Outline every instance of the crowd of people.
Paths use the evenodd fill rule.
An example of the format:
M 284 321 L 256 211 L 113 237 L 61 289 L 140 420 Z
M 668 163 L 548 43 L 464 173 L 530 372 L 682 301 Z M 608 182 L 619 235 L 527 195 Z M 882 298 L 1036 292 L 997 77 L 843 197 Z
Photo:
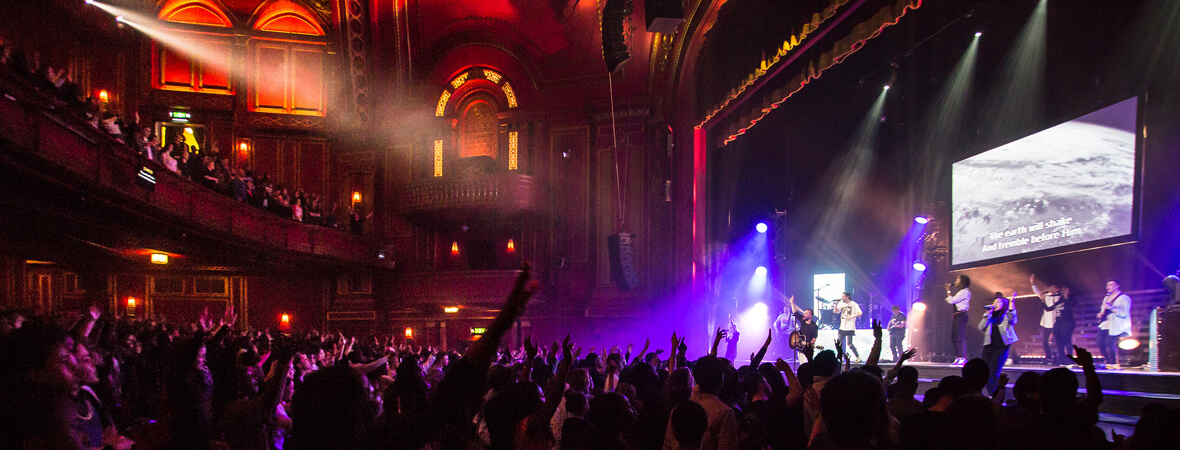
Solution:
M 525 337 L 522 348 L 505 348 L 503 340 L 537 288 L 526 266 L 487 333 L 464 349 L 435 349 L 373 336 L 362 338 L 307 332 L 280 334 L 240 326 L 231 307 L 217 320 L 206 311 L 195 324 L 109 316 L 94 307 L 83 314 L 45 316 L 5 313 L 0 328 L 0 436 L 6 448 L 351 449 L 369 448 L 444 449 L 751 449 L 1128 448 L 1168 448 L 1178 438 L 1180 411 L 1155 404 L 1146 407 L 1132 437 L 1106 436 L 1096 425 L 1103 392 L 1089 352 L 1079 348 L 1074 360 L 1085 372 L 1086 394 L 1079 398 L 1077 374 L 1065 368 L 1023 373 L 1015 382 L 1010 401 L 1003 376 L 994 391 L 984 394 L 990 371 L 982 359 L 967 361 L 960 376 L 945 377 L 918 399 L 919 372 L 904 362 L 915 353 L 911 348 L 888 370 L 878 365 L 883 333 L 879 323 L 874 324 L 875 343 L 864 365 L 853 366 L 841 346 L 815 354 L 795 369 L 783 361 L 762 362 L 771 337 L 747 365 L 717 356 L 717 346 L 727 333 L 719 329 L 710 353 L 695 356 L 675 333 L 666 352 L 647 343 L 637 353 L 632 346 L 583 350 L 568 338 L 546 346 Z
M 281 217 L 310 224 L 336 228 L 341 224 L 339 203 L 323 200 L 319 194 L 290 189 L 269 179 L 266 174 L 255 174 L 250 166 L 232 168 L 228 157 L 221 153 L 215 141 L 205 149 L 190 148 L 183 133 L 171 134 L 170 142 L 163 143 L 151 124 L 141 124 L 137 113 L 129 121 L 110 110 L 109 106 L 98 98 L 86 95 L 67 69 L 57 70 L 42 62 L 39 53 L 28 54 L 16 47 L 0 45 L 0 67 L 22 79 L 34 88 L 50 97 L 60 105 L 60 109 L 69 111 L 87 121 L 90 125 L 129 147 L 144 158 L 162 166 L 177 174 L 242 203 L 246 203 Z M 359 234 L 364 221 L 371 217 L 349 209 L 348 213 L 348 229 Z

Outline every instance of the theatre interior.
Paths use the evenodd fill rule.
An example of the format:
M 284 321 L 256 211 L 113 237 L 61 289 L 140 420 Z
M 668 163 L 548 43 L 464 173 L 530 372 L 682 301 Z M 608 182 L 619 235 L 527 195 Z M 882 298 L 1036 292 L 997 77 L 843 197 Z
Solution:
M 1103 422 L 1132 425 L 1146 402 L 1180 407 L 1180 317 L 1174 278 L 1180 271 L 1180 2 L 1155 0 L 8 0 L 0 12 L 0 310 L 59 315 L 96 307 L 109 317 L 186 323 L 233 306 L 241 326 L 278 333 L 340 333 L 463 351 L 487 332 L 524 264 L 538 283 L 536 294 L 502 342 L 516 348 L 529 336 L 544 344 L 569 335 L 585 347 L 665 346 L 674 331 L 695 354 L 706 354 L 717 329 L 740 329 L 737 357 L 755 353 L 790 299 L 820 319 L 819 346 L 832 349 L 841 320 L 832 308 L 846 291 L 862 312 L 854 340 L 863 355 L 873 343 L 872 321 L 889 322 L 893 306 L 909 316 L 904 339 L 923 371 L 922 391 L 958 370 L 948 282 L 971 278 L 966 348 L 976 358 L 988 336 L 974 328 L 998 294 L 1021 313 L 1008 367 L 1050 368 L 1042 316 L 1043 290 L 1065 288 L 1076 302 L 1074 342 L 1105 363 Z M 1097 350 L 1111 279 L 1130 297 L 1130 328 L 1110 357 Z M 770 354 L 796 364 L 802 359 L 776 329 Z

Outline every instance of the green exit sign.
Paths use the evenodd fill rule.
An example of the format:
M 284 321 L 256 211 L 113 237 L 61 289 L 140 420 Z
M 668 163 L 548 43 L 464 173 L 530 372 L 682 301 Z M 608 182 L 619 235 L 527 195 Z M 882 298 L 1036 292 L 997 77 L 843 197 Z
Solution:
M 169 115 L 172 120 L 176 122 L 188 122 L 191 118 L 191 113 L 182 111 L 170 111 Z
M 482 335 L 486 333 L 487 329 L 484 327 L 472 327 L 469 332 L 473 335 Z

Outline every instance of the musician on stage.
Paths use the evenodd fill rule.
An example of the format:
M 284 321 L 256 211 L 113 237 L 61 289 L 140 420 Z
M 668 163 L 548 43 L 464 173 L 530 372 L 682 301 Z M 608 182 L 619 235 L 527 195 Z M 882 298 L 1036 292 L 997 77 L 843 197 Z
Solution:
M 1046 364 L 1065 365 L 1071 364 L 1070 357 L 1073 347 L 1072 335 L 1076 326 L 1074 315 L 1074 300 L 1070 299 L 1069 288 L 1051 284 L 1047 292 L 1041 291 L 1036 284 L 1035 273 L 1030 278 L 1030 283 L 1034 294 L 1041 298 L 1043 303 L 1043 313 L 1040 324 L 1042 328 L 1042 343 Z M 1057 350 L 1054 353 L 1049 345 L 1050 334 Z
M 987 311 L 977 328 L 984 333 L 984 344 L 981 358 L 987 363 L 990 373 L 987 389 L 988 392 L 993 392 L 996 387 L 999 375 L 1008 357 L 1010 345 L 1019 340 L 1015 332 L 1015 326 L 1017 322 L 1017 313 L 1011 299 L 1005 297 L 998 291 L 992 304 L 985 307 Z M 1015 291 L 1011 298 L 1017 297 Z
M 804 337 L 806 345 L 810 346 L 814 346 L 818 335 L 819 325 L 812 309 L 802 309 L 797 306 L 794 301 L 794 296 L 789 297 L 789 304 L 798 325 L 797 328 Z
M 1107 369 L 1118 369 L 1117 350 L 1117 345 L 1119 338 L 1129 336 L 1132 330 L 1130 315 L 1132 302 L 1131 298 L 1120 290 L 1120 283 L 1116 280 L 1111 280 L 1106 283 L 1106 295 L 1103 300 L 1100 311 L 1097 315 L 1101 322 L 1099 326 L 1098 341 L 1099 348 L 1104 358 Z
M 964 365 L 967 359 L 966 330 L 968 319 L 968 310 L 970 305 L 971 293 L 969 289 L 971 281 L 967 275 L 959 275 L 954 284 L 955 291 L 952 295 L 952 288 L 950 284 L 945 285 L 947 293 L 946 302 L 954 307 L 954 313 L 951 332 L 951 337 L 957 356 L 952 365 Z
M 906 315 L 902 313 L 899 306 L 895 305 L 892 308 L 892 315 L 888 327 L 890 338 L 890 348 L 894 361 L 898 361 L 904 351 L 903 344 L 906 332 Z
M 847 351 L 851 351 L 856 361 L 860 361 L 859 355 L 857 350 L 853 343 L 856 329 L 856 319 L 862 315 L 862 311 L 858 304 L 851 300 L 851 293 L 847 292 L 843 292 L 841 300 L 833 304 L 832 310 L 838 313 L 840 317 L 840 325 L 838 331 L 838 337 Z

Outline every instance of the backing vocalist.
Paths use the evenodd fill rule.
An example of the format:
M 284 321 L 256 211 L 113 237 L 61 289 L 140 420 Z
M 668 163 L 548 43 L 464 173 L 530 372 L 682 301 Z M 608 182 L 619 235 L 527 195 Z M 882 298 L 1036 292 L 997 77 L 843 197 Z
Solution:
M 946 302 L 954 306 L 951 339 L 956 351 L 956 358 L 952 365 L 964 365 L 968 356 L 965 336 L 968 319 L 968 309 L 970 305 L 971 293 L 969 289 L 972 280 L 966 275 L 959 275 L 953 285 L 954 293 L 950 284 L 945 285 L 947 293 Z

